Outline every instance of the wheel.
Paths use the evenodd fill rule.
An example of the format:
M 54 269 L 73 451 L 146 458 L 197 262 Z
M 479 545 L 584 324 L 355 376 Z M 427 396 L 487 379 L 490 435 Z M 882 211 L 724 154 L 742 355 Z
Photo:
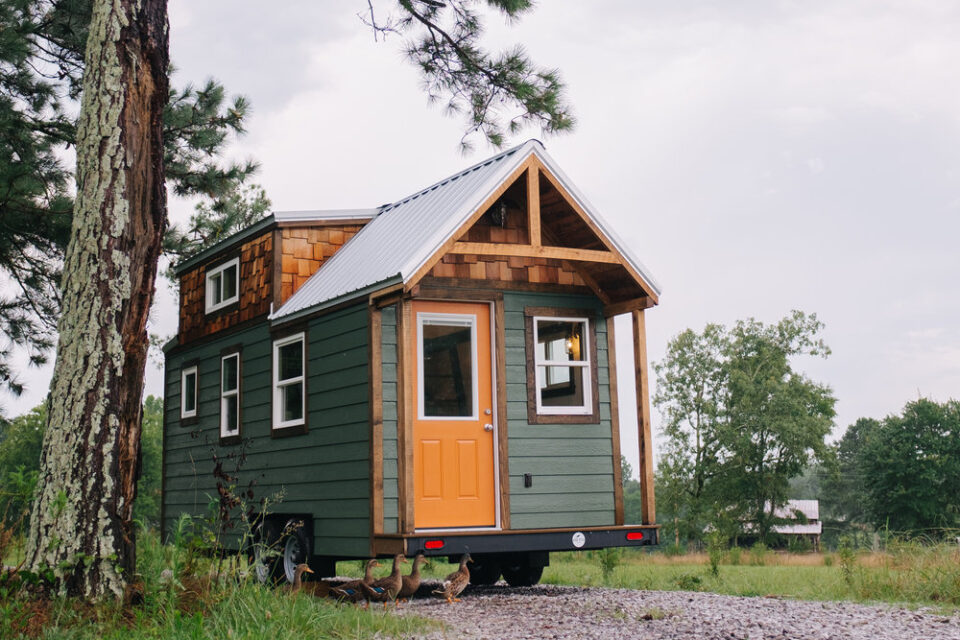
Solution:
M 503 577 L 511 587 L 524 587 L 534 585 L 538 583 L 542 575 L 543 567 L 537 566 L 536 567 L 524 564 L 505 566 L 502 569 Z
M 298 519 L 289 521 L 285 526 L 282 553 L 282 568 L 284 576 L 289 584 L 294 582 L 296 568 L 299 564 L 308 562 L 310 555 L 310 543 L 303 522 Z
M 501 569 L 499 562 L 491 558 L 481 558 L 473 563 L 469 568 L 470 574 L 470 583 L 477 586 L 486 585 L 493 585 L 500 579 Z
M 278 567 L 276 545 L 279 534 L 276 523 L 265 521 L 255 525 L 252 545 L 249 552 L 250 563 L 255 577 L 258 582 L 265 585 L 273 583 L 277 579 Z

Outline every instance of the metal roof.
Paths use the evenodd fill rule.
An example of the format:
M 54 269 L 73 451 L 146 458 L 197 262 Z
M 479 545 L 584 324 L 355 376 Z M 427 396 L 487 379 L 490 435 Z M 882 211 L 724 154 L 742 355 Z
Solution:
M 625 245 L 612 231 L 547 154 L 539 140 L 529 141 L 485 160 L 399 201 L 378 208 L 379 214 L 338 251 L 271 316 L 271 320 L 286 321 L 368 291 L 380 284 L 384 285 L 407 281 L 531 154 L 535 154 L 641 276 L 659 295 L 659 287 L 642 264 L 631 256 Z
M 344 209 L 322 210 L 279 211 L 272 213 L 277 222 L 320 222 L 330 220 L 359 220 L 368 220 L 378 215 L 379 209 Z

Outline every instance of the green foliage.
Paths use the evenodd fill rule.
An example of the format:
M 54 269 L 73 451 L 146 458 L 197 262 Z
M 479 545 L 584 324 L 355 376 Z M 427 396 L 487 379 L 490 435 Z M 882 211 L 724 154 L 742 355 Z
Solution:
M 750 564 L 753 566 L 766 566 L 767 558 L 769 552 L 768 548 L 762 541 L 758 541 L 750 548 Z
M 708 536 L 707 542 L 708 556 L 709 560 L 710 572 L 715 578 L 719 577 L 719 566 L 722 560 L 727 547 L 727 537 L 719 530 L 712 530 Z
M 378 25 L 371 7 L 369 25 L 378 33 L 400 32 L 409 37 L 406 53 L 411 62 L 420 70 L 430 101 L 445 101 L 448 113 L 463 114 L 467 128 L 461 143 L 464 149 L 469 148 L 468 136 L 477 132 L 494 146 L 503 146 L 508 134 L 515 134 L 526 124 L 535 123 L 546 133 L 567 131 L 573 128 L 574 119 L 564 96 L 564 85 L 557 70 L 536 67 L 521 45 L 495 54 L 482 49 L 479 42 L 483 32 L 483 20 L 471 1 L 463 0 L 436 2 L 430 0 L 396 0 L 400 10 L 399 18 Z M 533 8 L 531 0 L 487 0 L 486 4 L 509 20 L 516 20 Z
M 137 495 L 134 505 L 133 516 L 143 527 L 152 528 L 159 526 L 161 498 L 161 480 L 163 399 L 150 395 L 144 400 L 141 439 L 141 474 L 138 482 Z
M 40 405 L 29 412 L 13 419 L 3 427 L 3 437 L 0 441 L 0 526 L 17 534 L 22 533 L 27 525 L 27 517 L 37 479 L 44 431 L 46 426 L 46 410 L 44 405 Z
M 941 537 L 946 530 L 960 528 L 960 402 L 953 400 L 940 404 L 926 398 L 906 404 L 901 415 L 889 416 L 864 439 L 860 448 L 858 469 L 864 480 L 863 486 L 867 515 L 874 526 L 910 535 L 928 534 Z
M 825 438 L 831 429 L 835 401 L 829 388 L 813 381 L 793 369 L 793 360 L 800 356 L 824 356 L 830 352 L 819 336 L 824 326 L 814 316 L 795 311 L 775 324 L 767 325 L 752 319 L 738 322 L 731 328 L 710 324 L 699 334 L 688 329 L 669 342 L 665 359 L 655 365 L 658 383 L 654 401 L 663 416 L 664 450 L 658 465 L 657 489 L 660 517 L 665 523 L 675 518 L 684 538 L 701 541 L 708 522 L 725 520 L 724 531 L 731 537 L 748 521 L 760 538 L 766 540 L 777 521 L 774 512 L 787 501 L 791 479 L 801 474 L 810 462 L 826 454 Z

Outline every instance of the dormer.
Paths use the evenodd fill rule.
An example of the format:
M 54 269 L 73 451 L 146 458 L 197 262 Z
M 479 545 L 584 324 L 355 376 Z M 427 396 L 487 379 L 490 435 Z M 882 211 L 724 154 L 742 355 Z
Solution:
M 376 215 L 376 209 L 276 212 L 178 265 L 174 270 L 179 279 L 180 295 L 178 343 L 183 345 L 238 325 L 264 318 L 290 298 L 317 270 Z

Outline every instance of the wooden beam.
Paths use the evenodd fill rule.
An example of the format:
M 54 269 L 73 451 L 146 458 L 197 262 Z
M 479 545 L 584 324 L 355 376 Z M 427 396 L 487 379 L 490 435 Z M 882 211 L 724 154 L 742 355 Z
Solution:
M 416 354 L 414 336 L 415 323 L 413 317 L 411 300 L 404 299 L 400 302 L 398 313 L 398 420 L 398 531 L 402 533 L 410 533 L 414 531 L 414 496 L 413 433 L 414 407 L 415 403 L 413 379 L 414 358 Z
M 649 395 L 649 389 L 644 310 L 633 310 L 632 315 L 633 327 L 634 359 L 636 383 L 640 464 L 641 500 L 642 524 L 652 524 L 656 521 L 655 512 L 653 449 Z
M 655 304 L 651 298 L 644 296 L 639 298 L 608 304 L 604 308 L 604 316 L 609 317 L 621 314 L 631 312 L 635 310 L 644 310 L 653 307 Z
M 625 519 L 624 508 L 623 483 L 621 461 L 621 450 L 618 399 L 615 330 L 615 321 L 613 317 L 608 317 L 606 321 L 607 331 L 608 366 L 611 421 L 611 435 L 612 443 L 614 492 L 615 506 L 615 525 L 619 526 L 624 524 Z
M 531 166 L 527 172 L 527 197 L 528 227 L 530 243 L 535 247 L 541 246 L 540 201 L 539 178 L 539 171 L 535 166 Z
M 405 283 L 405 289 L 408 291 L 430 272 L 432 268 L 436 265 L 457 241 L 523 174 L 536 160 L 535 156 L 531 156 L 522 163 L 486 200 L 444 243 Z
M 370 406 L 370 466 L 369 475 L 371 482 L 370 516 L 372 533 L 371 542 L 377 534 L 383 533 L 383 491 L 384 487 L 383 468 L 382 373 L 382 315 L 379 309 L 371 305 L 369 309 L 369 364 Z M 371 546 L 371 553 L 375 550 Z
M 483 255 L 489 256 L 545 258 L 574 261 L 614 264 L 620 264 L 620 258 L 612 252 L 560 247 L 490 243 L 466 242 L 456 242 L 450 249 L 449 253 Z

